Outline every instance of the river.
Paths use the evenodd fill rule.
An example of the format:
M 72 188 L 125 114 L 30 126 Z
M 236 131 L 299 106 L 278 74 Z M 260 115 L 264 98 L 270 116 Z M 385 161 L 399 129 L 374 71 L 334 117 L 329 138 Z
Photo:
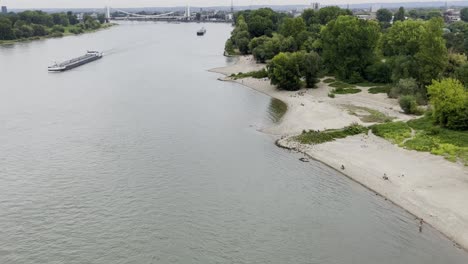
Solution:
M 276 122 L 278 102 L 240 85 L 217 81 L 218 75 L 206 70 L 233 63 L 221 54 L 232 27 L 223 24 L 123 23 L 111 29 L 85 35 L 43 40 L 0 47 L 0 263 L 98 263 L 102 264 L 131 263 L 351 263 L 367 264 L 408 263 L 414 264 L 468 263 L 468 254 L 439 233 L 426 225 L 419 234 L 418 223 L 413 216 L 319 162 L 300 163 L 299 156 L 275 147 L 271 136 L 260 133 L 258 129 Z M 87 50 L 103 50 L 107 53 L 103 59 L 64 73 L 47 73 L 47 65 L 83 54 Z M 196 37 L 196 31 L 203 26 L 208 29 L 205 37 Z

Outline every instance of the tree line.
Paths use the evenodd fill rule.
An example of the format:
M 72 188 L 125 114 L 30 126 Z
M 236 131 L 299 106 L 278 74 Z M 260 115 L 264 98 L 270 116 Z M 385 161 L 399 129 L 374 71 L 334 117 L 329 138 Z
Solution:
M 83 33 L 88 30 L 92 30 L 99 29 L 105 21 L 104 13 L 95 17 L 88 15 L 84 15 L 83 20 L 79 21 L 76 15 L 70 11 L 66 13 L 55 13 L 51 14 L 41 11 L 25 11 L 18 13 L 10 13 L 0 15 L 0 40 L 12 40 L 25 39 L 37 37 L 50 36 L 56 37 L 61 36 L 66 32 L 77 34 Z
M 293 17 L 265 8 L 259 10 L 238 12 L 235 17 L 235 27 L 230 38 L 226 41 L 226 52 L 230 54 L 252 54 L 258 62 L 267 63 L 268 75 L 272 83 L 281 89 L 297 90 L 304 86 L 313 88 L 318 81 L 318 77 L 328 74 L 336 76 L 339 80 L 351 83 L 371 82 L 376 83 L 392 83 L 392 89 L 388 92 L 391 97 L 403 99 L 409 113 L 414 112 L 418 105 L 427 104 L 430 98 L 444 93 L 428 94 L 428 87 L 439 87 L 440 85 L 455 86 L 456 91 L 466 94 L 468 86 L 468 22 L 460 21 L 446 25 L 441 16 L 434 16 L 425 20 L 417 18 L 413 19 L 401 6 L 394 15 L 388 10 L 378 10 L 376 20 L 363 20 L 353 16 L 350 11 L 336 7 L 326 7 L 316 11 L 311 9 L 305 10 L 300 17 Z M 450 126 L 458 129 L 468 127 L 465 116 L 468 110 L 468 96 L 464 95 L 461 104 L 458 100 L 457 110 L 452 109 Z

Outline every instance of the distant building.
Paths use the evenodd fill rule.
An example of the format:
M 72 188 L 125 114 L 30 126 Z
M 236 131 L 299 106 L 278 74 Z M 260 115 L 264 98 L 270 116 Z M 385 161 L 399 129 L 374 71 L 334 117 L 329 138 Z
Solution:
M 381 6 L 376 4 L 375 4 L 371 6 L 369 10 L 370 13 L 376 13 L 380 8 L 381 10 Z
M 444 13 L 444 18 L 447 23 L 458 22 L 456 21 L 461 21 L 460 11 L 459 11 L 452 9 L 447 9 Z
M 84 19 L 84 13 L 80 13 L 76 15 L 76 16 L 78 20 L 79 21 L 83 21 Z
M 187 5 L 185 11 L 184 17 L 188 20 L 192 19 L 191 18 L 191 10 L 189 5 Z
M 358 18 L 364 20 L 371 20 L 372 18 L 373 17 L 369 14 L 356 14 L 358 15 L 354 15 Z
M 4 14 L 8 13 L 7 6 L 2 6 L 1 9 L 1 13 Z
M 316 2 L 312 3 L 312 9 L 316 11 L 318 11 L 320 8 L 320 3 Z

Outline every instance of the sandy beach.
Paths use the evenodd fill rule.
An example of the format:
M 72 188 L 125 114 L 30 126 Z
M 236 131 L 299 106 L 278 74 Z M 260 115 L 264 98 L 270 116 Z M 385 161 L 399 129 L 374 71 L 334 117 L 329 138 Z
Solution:
M 212 69 L 211 71 L 225 75 L 224 81 L 232 81 L 237 82 L 260 92 L 283 101 L 287 104 L 288 110 L 279 123 L 271 127 L 261 128 L 262 132 L 274 135 L 279 138 L 277 144 L 283 147 L 301 152 L 328 165 L 380 195 L 392 201 L 417 217 L 424 219 L 424 225 L 431 225 L 462 247 L 468 250 L 468 168 L 460 164 L 449 162 L 442 157 L 420 152 L 406 150 L 374 135 L 359 135 L 317 145 L 303 145 L 292 140 L 292 136 L 298 135 L 304 130 L 321 130 L 342 128 L 353 123 L 359 123 L 368 126 L 372 124 L 363 122 L 360 115 L 349 111 L 349 107 L 354 106 L 376 110 L 398 120 L 406 121 L 416 117 L 403 114 L 397 100 L 387 98 L 386 94 L 369 94 L 366 87 L 359 87 L 363 92 L 350 95 L 336 95 L 336 98 L 329 98 L 328 93 L 333 89 L 325 83 L 320 82 L 317 89 L 302 90 L 297 92 L 281 91 L 270 85 L 269 80 L 248 78 L 236 80 L 227 77 L 234 73 L 253 71 L 263 69 L 264 65 L 256 64 L 252 57 L 245 56 L 238 59 L 237 63 L 227 67 Z M 389 180 L 383 179 L 385 174 Z M 414 228 L 418 228 L 417 221 Z

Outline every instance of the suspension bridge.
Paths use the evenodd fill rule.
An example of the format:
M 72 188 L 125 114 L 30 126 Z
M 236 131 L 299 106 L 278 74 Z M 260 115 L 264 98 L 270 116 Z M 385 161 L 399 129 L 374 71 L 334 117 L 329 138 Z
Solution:
M 186 21 L 191 20 L 191 15 L 190 8 L 191 7 L 187 6 L 184 15 L 178 15 L 174 12 L 170 12 L 162 14 L 155 14 L 151 15 L 147 14 L 141 14 L 133 13 L 119 9 L 112 8 L 107 6 L 105 14 L 108 21 L 113 20 L 139 20 L 146 21 L 150 20 L 155 21 Z M 111 17 L 111 11 L 119 13 L 126 16 L 119 16 Z
M 106 7 L 106 19 L 109 20 L 113 19 L 114 20 L 160 20 L 164 21 L 173 20 L 179 20 L 185 17 L 186 16 L 175 16 L 173 11 L 168 13 L 152 15 L 142 14 L 133 13 L 118 9 L 115 9 L 110 7 Z M 121 13 L 119 14 L 124 14 L 126 16 L 111 17 L 111 10 L 114 12 Z

